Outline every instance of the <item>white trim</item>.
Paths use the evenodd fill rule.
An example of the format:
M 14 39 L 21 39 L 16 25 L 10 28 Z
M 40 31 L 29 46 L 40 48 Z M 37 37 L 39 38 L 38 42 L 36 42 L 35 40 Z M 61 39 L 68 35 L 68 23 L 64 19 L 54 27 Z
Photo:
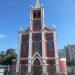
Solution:
M 57 37 L 56 30 L 53 29 L 54 33 L 53 31 L 54 41 L 54 48 L 55 52 L 54 50 L 55 54 L 55 58 L 59 58 L 58 53 L 57 41 Z M 60 66 L 58 65 L 56 65 L 56 72 L 59 73 L 60 71 Z M 54 64 L 59 64 L 59 59 L 56 59 L 55 61 L 56 63 Z
M 44 21 L 44 7 L 43 10 L 43 28 L 45 26 Z
M 40 8 L 40 1 L 38 0 L 36 0 L 35 8 Z
M 48 66 L 50 64 L 39 64 L 42 66 Z M 33 64 L 24 64 L 27 66 L 33 66 Z
M 32 14 L 33 16 L 32 11 L 32 7 L 30 10 L 30 32 L 32 29 Z
M 41 14 L 42 18 L 41 16 L 42 25 L 41 25 L 43 28 L 43 30 L 45 25 L 44 22 L 44 8 L 42 6 L 41 10 Z
M 43 58 L 47 56 L 46 55 L 45 53 L 46 53 L 45 49 L 46 51 L 45 46 L 45 36 L 43 30 L 42 32 L 42 56 Z M 44 62 L 45 64 L 45 61 Z
M 28 58 L 31 58 L 32 56 L 32 32 L 30 32 L 29 35 L 29 51 Z M 28 68 L 28 72 L 31 72 L 31 66 L 29 65 Z M 28 59 L 28 64 L 30 64 L 31 64 L 31 59 Z
M 33 55 L 32 59 L 37 55 L 41 58 L 40 54 L 37 52 Z
M 30 32 L 29 35 L 29 53 L 28 58 L 30 58 L 32 57 L 32 32 Z M 31 70 L 31 66 L 28 66 L 28 72 L 32 71 Z M 29 59 L 28 62 L 28 64 L 31 64 L 31 60 Z
M 60 58 L 60 61 L 65 61 L 66 63 L 66 58 Z
M 21 41 L 22 35 L 22 31 L 19 31 L 19 50 L 17 58 L 16 68 L 16 72 L 19 72 L 20 63 L 20 59 L 21 47 Z
M 48 31 L 46 30 L 34 31 L 31 30 L 22 34 L 26 35 L 30 33 L 30 32 L 35 33 L 41 33 L 43 31 L 45 33 L 53 33 L 53 31 L 51 30 Z
M 32 9 L 31 7 L 30 14 L 30 25 L 29 38 L 29 51 L 28 58 L 31 58 L 32 56 Z M 28 68 L 28 72 L 31 72 L 31 66 L 29 65 Z M 28 59 L 28 64 L 30 64 L 31 64 L 31 59 Z
M 37 58 L 39 60 L 41 65 L 42 65 L 42 62 L 38 56 L 37 56 L 33 58 L 32 63 L 32 65 Z
M 39 56 L 41 60 L 42 59 L 49 60 L 55 59 L 53 60 L 58 59 L 60 58 L 51 57 L 50 58 L 48 57 L 43 57 Z M 31 60 L 35 57 L 34 54 L 32 58 L 20 58 L 20 60 Z
M 30 32 L 29 35 L 29 54 L 28 58 L 31 58 L 32 56 L 32 32 Z
M 45 33 L 46 32 L 42 31 L 42 57 L 45 58 L 46 57 L 46 53 L 45 40 Z M 43 73 L 46 73 L 46 68 L 48 67 L 44 66 L 43 67 Z M 46 64 L 46 60 L 44 59 L 41 61 L 45 64 Z M 44 25 L 43 28 L 44 30 Z

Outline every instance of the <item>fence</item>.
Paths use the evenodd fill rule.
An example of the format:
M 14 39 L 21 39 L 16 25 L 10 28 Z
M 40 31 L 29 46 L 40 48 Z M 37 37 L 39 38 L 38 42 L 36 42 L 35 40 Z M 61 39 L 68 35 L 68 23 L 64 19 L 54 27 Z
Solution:
M 0 75 L 8 75 L 8 74 L 9 68 L 8 70 L 9 67 L 5 65 L 0 65 Z
M 67 75 L 67 73 L 60 73 L 62 72 L 56 73 L 56 70 L 54 65 L 43 66 L 45 65 L 41 66 L 43 65 L 31 65 L 31 70 L 32 71 L 28 72 L 28 66 L 26 65 L 20 65 L 19 67 L 19 71 L 20 72 L 16 73 L 16 66 L 14 64 L 12 67 L 12 75 Z
M 43 72 L 43 69 L 41 65 L 31 65 L 31 71 L 30 72 L 28 72 L 28 66 L 27 65 L 21 65 L 19 66 L 19 72 L 18 73 L 16 72 L 16 66 L 14 65 L 13 66 L 3 66 L 3 65 L 0 65 L 0 69 L 4 69 L 4 73 L 3 74 L 0 72 L 0 75 L 65 75 L 65 73 L 61 73 L 61 72 L 60 73 L 57 73 L 55 72 L 55 68 L 53 68 L 54 67 L 49 65 L 44 67 L 47 68 L 46 72 Z M 66 75 L 75 75 L 75 73 L 73 72 L 73 68 L 72 71 L 69 71 Z M 0 71 L 1 71 L 1 70 Z

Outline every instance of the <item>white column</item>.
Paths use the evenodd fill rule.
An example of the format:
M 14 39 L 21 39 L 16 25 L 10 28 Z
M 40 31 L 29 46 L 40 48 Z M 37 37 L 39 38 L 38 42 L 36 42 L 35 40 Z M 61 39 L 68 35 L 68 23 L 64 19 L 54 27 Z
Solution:
M 46 73 L 46 64 L 45 66 L 46 62 L 46 58 L 45 60 L 46 54 L 46 53 L 45 49 L 46 51 L 45 46 L 45 38 L 44 25 L 44 8 L 42 6 L 41 11 L 41 17 L 42 15 L 41 20 L 42 33 L 42 51 L 43 63 L 43 73 Z
M 32 32 L 30 32 L 29 35 L 29 50 L 28 63 L 28 72 L 31 72 L 31 63 L 32 51 Z
M 41 26 L 43 30 L 44 28 L 44 8 L 42 6 L 41 11 L 41 17 L 42 15 L 41 20 Z
M 57 38 L 56 29 L 53 29 L 54 42 L 54 46 L 55 54 L 55 60 L 56 64 L 55 62 L 56 68 L 56 73 L 59 73 L 60 69 L 59 66 L 60 68 L 59 64 L 59 60 L 58 51 L 57 42 Z
M 31 63 L 32 51 L 32 9 L 31 7 L 30 14 L 30 25 L 29 38 L 29 49 L 28 62 L 28 72 L 31 72 Z
M 45 57 L 45 40 L 44 31 L 42 31 L 42 57 Z
M 42 57 L 45 57 L 45 39 L 44 26 L 44 8 L 42 6 L 41 10 L 41 14 L 42 18 L 41 16 L 41 21 L 42 33 Z
M 45 25 L 44 24 L 44 8 L 41 10 L 43 10 L 42 15 L 43 15 L 42 20 L 43 18 L 43 30 Z
M 22 35 L 22 31 L 19 31 L 19 49 L 17 59 L 16 70 L 16 72 L 19 72 L 20 62 L 20 58 L 21 46 L 21 41 Z
M 44 64 L 43 67 L 43 73 L 46 73 L 46 68 L 45 63 L 46 65 L 46 58 L 45 60 L 46 55 L 45 46 L 45 35 L 43 30 L 42 32 L 42 51 L 43 63 Z

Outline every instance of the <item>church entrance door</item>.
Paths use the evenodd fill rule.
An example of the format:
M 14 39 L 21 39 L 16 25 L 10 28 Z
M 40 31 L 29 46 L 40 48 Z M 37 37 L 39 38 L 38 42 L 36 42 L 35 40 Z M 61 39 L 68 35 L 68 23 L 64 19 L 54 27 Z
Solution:
M 42 73 L 42 65 L 41 67 L 40 62 L 37 58 L 34 62 L 34 63 L 32 67 L 32 72 L 33 74 L 31 75 L 41 75 Z

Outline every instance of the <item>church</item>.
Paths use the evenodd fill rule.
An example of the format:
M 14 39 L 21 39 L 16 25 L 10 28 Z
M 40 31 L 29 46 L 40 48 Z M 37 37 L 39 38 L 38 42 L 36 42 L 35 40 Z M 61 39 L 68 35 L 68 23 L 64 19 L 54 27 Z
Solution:
M 26 75 L 24 74 L 29 75 L 27 74 L 36 75 L 44 75 L 42 74 L 50 75 L 52 73 L 58 73 L 56 74 L 60 73 L 60 68 L 62 68 L 65 69 L 61 72 L 65 73 L 66 72 L 66 68 L 65 67 L 63 68 L 62 66 L 60 67 L 60 60 L 58 54 L 57 36 L 56 30 L 57 30 L 54 24 L 51 28 L 46 27 L 48 26 L 46 24 L 45 26 L 44 19 L 44 7 L 41 5 L 39 0 L 36 0 L 35 6 L 31 6 L 30 9 L 30 25 L 26 31 L 21 28 L 23 27 L 20 27 L 19 32 L 19 49 L 18 56 L 17 58 L 15 72 L 16 70 L 17 75 Z

